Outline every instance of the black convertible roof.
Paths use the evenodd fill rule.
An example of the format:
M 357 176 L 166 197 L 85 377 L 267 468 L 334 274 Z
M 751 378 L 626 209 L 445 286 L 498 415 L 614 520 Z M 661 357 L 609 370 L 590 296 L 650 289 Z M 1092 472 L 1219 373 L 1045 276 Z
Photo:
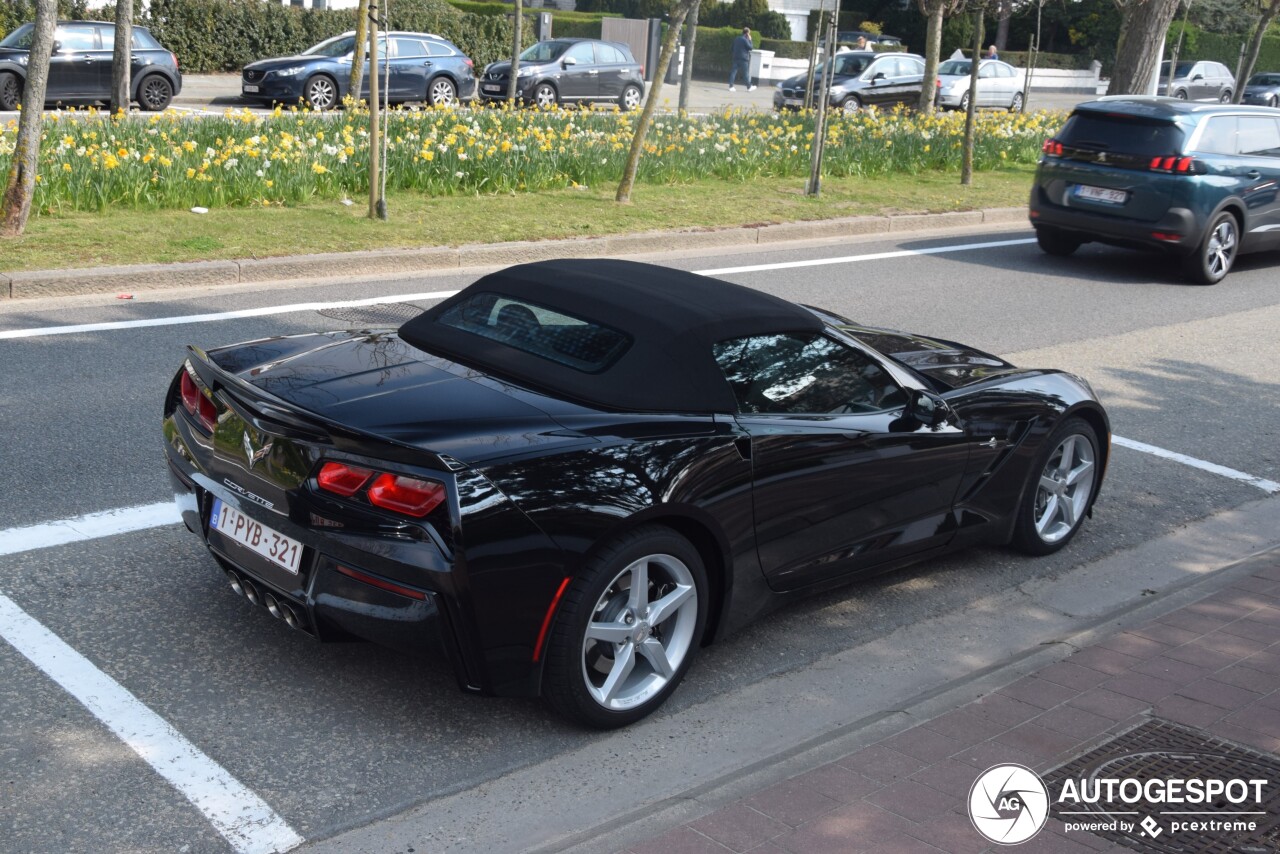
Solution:
M 822 331 L 823 323 L 810 311 L 782 299 L 721 280 L 656 265 L 608 259 L 566 259 L 517 265 L 489 275 L 400 327 L 399 336 L 413 346 L 547 392 L 605 408 L 638 411 L 703 413 L 735 411 L 735 397 L 712 355 L 712 345 L 723 340 L 770 333 Z M 588 373 L 438 321 L 451 308 L 483 292 L 529 302 L 617 330 L 632 339 L 625 352 L 600 373 Z

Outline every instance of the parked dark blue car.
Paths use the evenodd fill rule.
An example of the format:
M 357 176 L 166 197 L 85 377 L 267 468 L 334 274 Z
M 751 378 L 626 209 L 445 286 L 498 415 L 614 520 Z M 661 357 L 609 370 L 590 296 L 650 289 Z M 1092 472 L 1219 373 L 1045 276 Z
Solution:
M 61 21 L 56 26 L 47 82 L 46 104 L 78 104 L 110 101 L 115 31 L 114 23 L 90 21 Z M 132 30 L 131 96 L 143 110 L 164 110 L 181 90 L 182 80 L 176 56 L 161 45 L 146 28 L 134 26 Z M 29 23 L 16 28 L 0 41 L 0 110 L 14 111 L 21 102 L 27 75 L 27 65 L 34 27 Z
M 1198 104 L 1172 98 L 1119 96 L 1078 105 L 1058 134 L 1045 142 L 1030 200 L 1030 217 L 1041 249 L 1052 255 L 1067 256 L 1089 241 L 1165 251 L 1181 258 L 1190 279 L 1201 284 L 1216 284 L 1228 273 L 1238 254 L 1280 248 L 1280 112 L 1267 107 Z
M 473 61 L 448 40 L 433 34 L 392 31 L 378 37 L 380 95 L 393 103 L 424 102 L 431 106 L 445 106 L 474 97 L 476 84 Z M 242 97 L 252 101 L 289 104 L 301 101 L 316 110 L 335 108 L 347 96 L 355 45 L 355 33 L 348 32 L 322 42 L 295 56 L 256 61 L 244 67 L 242 74 Z M 366 60 L 360 99 L 369 98 L 369 64 Z
M 1247 82 L 1242 94 L 1241 102 L 1245 104 L 1254 104 L 1272 107 L 1280 107 L 1280 73 L 1274 72 L 1265 72 L 1252 75 Z

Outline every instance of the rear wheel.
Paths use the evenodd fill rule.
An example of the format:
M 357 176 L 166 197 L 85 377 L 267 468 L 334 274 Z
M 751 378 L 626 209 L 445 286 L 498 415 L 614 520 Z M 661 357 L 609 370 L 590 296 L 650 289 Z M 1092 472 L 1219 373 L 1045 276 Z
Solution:
M 619 105 L 622 110 L 627 112 L 635 110 L 639 106 L 642 99 L 642 93 L 639 87 L 632 85 L 628 85 L 624 89 L 619 99 Z
M 1280 95 L 1271 95 L 1268 101 L 1268 106 L 1275 108 L 1280 107 Z
M 1186 90 L 1177 90 L 1172 97 L 1182 100 L 1188 100 L 1188 95 Z
M 1035 229 L 1037 244 L 1047 254 L 1058 257 L 1068 256 L 1075 252 L 1084 241 L 1078 238 L 1048 227 L 1040 227 Z
M 959 111 L 967 112 L 970 100 L 970 95 L 966 92 L 962 97 L 959 103 L 958 108 Z
M 1227 89 L 1222 91 L 1219 99 L 1220 103 L 1230 103 L 1232 98 L 1232 94 L 1231 90 Z
M 9 111 L 17 110 L 20 103 L 23 89 L 23 83 L 17 75 L 10 73 L 0 73 L 0 110 Z
M 446 77 L 438 77 L 430 82 L 427 95 L 427 103 L 433 107 L 445 107 L 453 105 L 456 100 L 456 88 L 451 80 Z
M 1089 508 L 1101 470 L 1099 463 L 1099 443 L 1096 431 L 1085 419 L 1074 417 L 1060 424 L 1045 443 L 1045 450 L 1031 470 L 1015 523 L 1013 545 L 1020 550 L 1034 555 L 1045 555 L 1063 548 L 1077 533 Z
M 1211 285 L 1216 284 L 1222 280 L 1230 270 L 1237 254 L 1239 239 L 1239 226 L 1232 213 L 1222 212 L 1215 218 L 1197 250 L 1186 259 L 1186 272 L 1192 281 L 1200 284 Z
M 671 695 L 690 665 L 701 641 L 707 609 L 707 581 L 700 555 L 688 541 L 666 527 L 643 527 L 621 537 L 592 558 L 564 595 L 546 646 L 545 698 L 559 713 L 581 724 L 605 730 L 628 725 L 655 711 Z
M 324 75 L 316 75 L 307 81 L 304 90 L 304 98 L 309 106 L 314 110 L 321 111 L 331 109 L 337 104 L 337 85 L 333 79 Z
M 157 74 L 153 74 L 143 79 L 138 88 L 138 101 L 142 109 L 149 111 L 162 111 L 169 106 L 173 97 L 173 88 L 167 79 Z
M 1022 111 L 1024 104 L 1024 95 L 1020 92 L 1014 94 L 1009 110 L 1014 113 L 1017 113 Z

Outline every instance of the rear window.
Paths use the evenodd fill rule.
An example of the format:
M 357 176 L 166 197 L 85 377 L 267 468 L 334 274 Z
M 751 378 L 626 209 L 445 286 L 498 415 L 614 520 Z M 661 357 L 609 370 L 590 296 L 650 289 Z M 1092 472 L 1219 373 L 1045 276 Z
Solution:
M 1172 122 L 1147 119 L 1118 114 L 1101 114 L 1090 112 L 1077 112 L 1071 116 L 1055 138 L 1064 145 L 1076 148 L 1148 156 L 1165 155 L 1181 152 L 1184 136 L 1182 130 Z
M 451 307 L 437 318 L 437 323 L 498 342 L 525 353 L 587 373 L 599 373 L 614 364 L 630 346 L 630 337 L 616 330 L 533 303 L 510 298 L 499 294 L 481 292 Z
M 141 49 L 161 49 L 161 46 L 151 33 L 145 30 L 134 28 L 132 31 L 132 39 L 134 47 Z
M 29 50 L 32 43 L 34 26 L 30 24 L 24 24 L 10 33 L 2 40 L 0 40 L 0 47 L 23 49 Z

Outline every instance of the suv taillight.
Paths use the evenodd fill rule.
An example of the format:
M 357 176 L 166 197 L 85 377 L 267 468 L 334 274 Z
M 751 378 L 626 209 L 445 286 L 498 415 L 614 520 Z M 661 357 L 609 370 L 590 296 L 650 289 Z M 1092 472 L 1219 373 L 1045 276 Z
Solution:
M 212 434 L 217 421 L 217 409 L 208 392 L 193 375 L 193 370 L 188 366 L 184 365 L 180 382 L 180 394 L 183 407 L 187 412 L 207 434 Z
M 1198 163 L 1193 157 L 1173 155 L 1163 157 L 1157 156 L 1152 158 L 1149 164 L 1149 170 L 1153 171 L 1177 174 L 1192 174 L 1198 171 Z
M 348 498 L 361 499 L 376 507 L 415 518 L 424 518 L 447 499 L 447 490 L 441 482 L 387 472 L 381 472 L 334 461 L 325 461 L 316 475 L 316 482 L 320 489 Z
M 1053 138 L 1049 138 L 1042 144 L 1042 152 L 1054 156 L 1062 156 L 1064 152 L 1064 147 L 1060 142 Z

